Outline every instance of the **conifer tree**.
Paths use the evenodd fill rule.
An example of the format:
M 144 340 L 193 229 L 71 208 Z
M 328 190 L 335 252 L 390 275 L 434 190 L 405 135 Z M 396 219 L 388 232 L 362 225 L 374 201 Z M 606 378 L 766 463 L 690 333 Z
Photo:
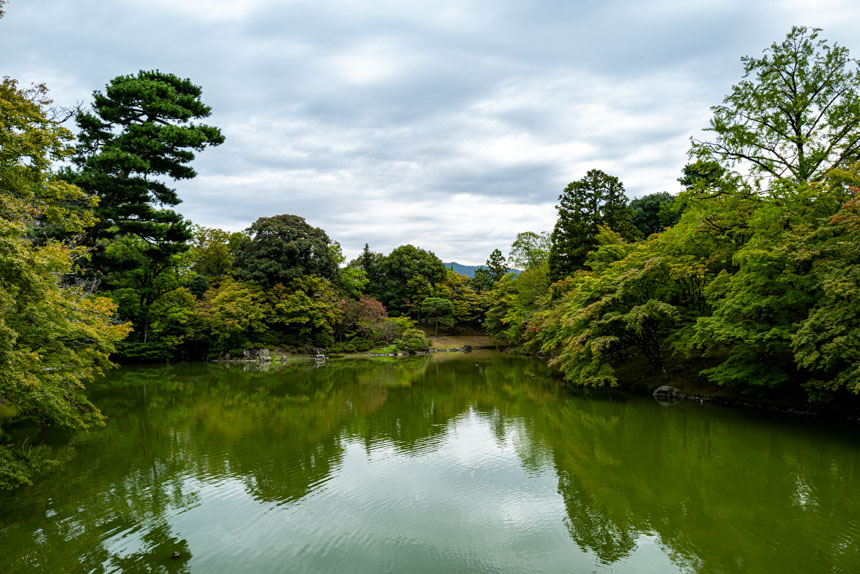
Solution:
M 224 138 L 218 128 L 196 122 L 210 115 L 212 109 L 201 101 L 202 90 L 188 79 L 157 71 L 142 71 L 135 75 L 121 76 L 110 81 L 103 92 L 95 91 L 92 111 L 78 114 L 76 120 L 79 130 L 77 151 L 73 159 L 77 169 L 66 171 L 63 177 L 100 199 L 94 214 L 99 221 L 85 233 L 82 244 L 95 249 L 93 263 L 95 270 L 103 274 L 111 268 L 121 267 L 121 262 L 109 261 L 104 255 L 105 242 L 119 236 L 137 236 L 150 246 L 146 257 L 158 266 L 175 254 L 187 250 L 192 233 L 183 217 L 169 208 L 181 202 L 176 192 L 164 181 L 191 179 L 197 174 L 190 164 L 196 151 L 223 143 Z
M 595 169 L 588 172 L 582 179 L 570 183 L 559 197 L 558 218 L 551 237 L 552 243 L 549 256 L 550 274 L 553 281 L 563 278 L 584 267 L 587 254 L 596 247 L 600 226 L 607 226 L 627 238 L 635 237 L 636 231 L 631 222 L 633 213 L 628 207 L 623 185 L 618 178 Z

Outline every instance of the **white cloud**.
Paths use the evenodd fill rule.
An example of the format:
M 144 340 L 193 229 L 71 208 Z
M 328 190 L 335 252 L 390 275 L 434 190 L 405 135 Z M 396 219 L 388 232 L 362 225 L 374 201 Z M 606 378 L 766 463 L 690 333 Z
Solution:
M 718 103 L 740 77 L 739 57 L 759 53 L 796 24 L 825 27 L 822 36 L 841 43 L 858 55 L 854 22 L 860 21 L 860 5 L 848 1 L 748 3 L 735 0 L 706 2 L 500 3 L 489 0 L 439 0 L 414 3 L 337 0 L 330 3 L 208 0 L 98 1 L 12 0 L 0 25 L 0 62 L 5 73 L 24 82 L 47 81 L 58 104 L 74 104 L 115 76 L 153 67 L 187 76 L 204 88 L 204 100 L 215 108 L 210 122 L 223 128 L 225 145 L 201 153 L 195 163 L 199 178 L 178 183 L 182 213 L 198 224 L 241 230 L 261 216 L 292 212 L 325 229 L 352 256 L 366 243 L 383 252 L 407 241 L 465 263 L 482 263 L 493 248 L 507 249 L 519 231 L 552 229 L 556 197 L 566 184 L 595 167 L 620 177 L 631 197 L 662 190 L 675 191 L 691 137 L 708 124 L 710 106 Z
M 328 61 L 329 66 L 337 77 L 353 84 L 371 84 L 394 78 L 398 75 L 407 64 L 405 57 L 397 52 L 397 47 L 391 43 L 374 41 L 351 47 L 330 57 Z

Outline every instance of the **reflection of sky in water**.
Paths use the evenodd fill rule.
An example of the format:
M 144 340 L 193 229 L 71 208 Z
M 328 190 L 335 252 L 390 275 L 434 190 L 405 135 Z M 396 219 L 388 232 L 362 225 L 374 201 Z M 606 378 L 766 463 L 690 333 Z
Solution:
M 171 509 L 166 517 L 175 537 L 186 540 L 191 552 L 190 569 L 205 572 L 443 572 L 569 572 L 676 572 L 655 536 L 641 535 L 630 555 L 610 565 L 599 565 L 595 555 L 578 550 L 565 527 L 565 506 L 558 492 L 558 479 L 549 460 L 536 473 L 524 469 L 516 447 L 522 425 L 509 422 L 501 441 L 486 417 L 471 410 L 451 421 L 445 434 L 409 453 L 398 452 L 389 441 L 378 441 L 368 450 L 360 441 L 346 439 L 343 460 L 330 476 L 312 486 L 307 496 L 283 504 L 255 499 L 242 477 L 186 477 L 184 491 L 196 493 L 198 503 L 179 509 Z M 110 553 L 122 556 L 144 550 L 143 526 L 115 534 L 105 542 Z
M 615 394 L 562 392 L 540 361 L 476 353 L 390 361 L 334 361 L 320 369 L 305 361 L 263 373 L 201 364 L 121 369 L 103 384 L 93 386 L 94 399 L 109 417 L 107 427 L 79 435 L 71 445 L 60 444 L 69 461 L 33 486 L 0 498 L 0 572 L 128 571 L 271 572 L 673 572 L 855 572 L 860 560 L 860 475 L 855 471 L 860 448 L 857 428 L 766 416 L 691 404 L 659 405 L 649 398 Z

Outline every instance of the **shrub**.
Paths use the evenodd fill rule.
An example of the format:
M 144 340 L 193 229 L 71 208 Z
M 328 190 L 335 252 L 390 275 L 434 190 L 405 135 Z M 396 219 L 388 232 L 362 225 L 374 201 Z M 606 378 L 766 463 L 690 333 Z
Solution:
M 396 343 L 398 349 L 408 351 L 412 353 L 419 351 L 425 351 L 429 349 L 430 342 L 423 331 L 415 328 L 411 328 L 406 330 L 402 333 L 401 337 Z

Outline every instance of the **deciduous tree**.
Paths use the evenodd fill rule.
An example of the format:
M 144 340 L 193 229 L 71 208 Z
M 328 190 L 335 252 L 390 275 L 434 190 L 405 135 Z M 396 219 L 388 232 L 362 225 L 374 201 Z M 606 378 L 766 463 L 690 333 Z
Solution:
M 206 278 L 208 282 L 216 284 L 233 272 L 233 257 L 238 246 L 246 236 L 240 232 L 229 232 L 214 228 L 207 228 L 200 226 L 196 226 L 192 229 L 194 234 L 191 243 L 192 265 L 193 270 Z
M 721 104 L 712 108 L 713 117 L 707 130 L 713 134 L 713 140 L 693 140 L 692 153 L 701 157 L 718 159 L 726 165 L 744 164 L 755 178 L 765 177 L 804 182 L 820 180 L 831 167 L 846 167 L 860 158 L 860 67 L 845 48 L 818 38 L 818 29 L 794 26 L 783 42 L 772 44 L 760 58 L 743 57 L 744 79 L 732 88 Z
M 254 281 L 264 286 L 273 286 L 280 283 L 286 286 L 306 275 L 314 275 L 333 281 L 337 279 L 338 270 L 336 245 L 322 229 L 312 227 L 301 217 L 294 215 L 279 215 L 271 217 L 261 217 L 247 229 L 248 237 L 239 244 L 233 259 L 237 278 L 247 281 Z
M 46 118 L 46 109 L 50 102 L 44 85 L 21 91 L 14 80 L 5 77 L 0 84 L 0 447 L 0 488 L 8 488 L 29 482 L 33 474 L 48 463 L 41 448 L 24 449 L 5 431 L 11 423 L 29 421 L 40 426 L 74 430 L 101 423 L 101 413 L 87 398 L 83 386 L 110 365 L 109 358 L 117 342 L 127 334 L 129 325 L 117 323 L 112 317 L 116 306 L 108 299 L 94 296 L 82 287 L 62 283 L 61 278 L 71 272 L 74 259 L 81 256 L 80 250 L 54 241 L 40 246 L 29 240 L 36 222 L 45 221 L 71 233 L 78 232 L 92 217 L 89 197 L 77 188 L 56 179 L 51 170 L 51 162 L 68 157 L 70 133 Z M 69 204 L 77 204 L 81 209 L 68 211 Z
M 391 313 L 400 315 L 412 313 L 419 317 L 421 301 L 432 294 L 433 287 L 446 277 L 446 269 L 442 261 L 431 252 L 409 245 L 404 245 L 394 249 L 380 264 L 380 290 L 379 299 Z
M 528 231 L 518 234 L 516 239 L 511 246 L 508 262 L 515 267 L 523 270 L 529 268 L 538 266 L 547 261 L 551 246 L 551 241 L 550 234 L 546 232 L 538 233 Z

